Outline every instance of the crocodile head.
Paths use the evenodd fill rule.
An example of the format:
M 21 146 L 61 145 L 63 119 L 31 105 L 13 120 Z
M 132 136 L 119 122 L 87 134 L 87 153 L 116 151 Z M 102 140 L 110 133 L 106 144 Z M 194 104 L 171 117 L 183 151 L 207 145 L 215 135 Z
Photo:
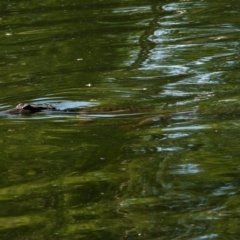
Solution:
M 28 104 L 21 103 L 16 106 L 16 110 L 19 110 L 21 114 L 28 113 L 32 113 L 39 112 L 43 109 L 39 106 L 36 106 Z
M 54 111 L 58 110 L 56 108 L 49 105 L 32 104 L 20 103 L 16 106 L 16 107 L 2 112 L 2 113 L 9 114 L 29 114 L 39 112 L 46 110 Z

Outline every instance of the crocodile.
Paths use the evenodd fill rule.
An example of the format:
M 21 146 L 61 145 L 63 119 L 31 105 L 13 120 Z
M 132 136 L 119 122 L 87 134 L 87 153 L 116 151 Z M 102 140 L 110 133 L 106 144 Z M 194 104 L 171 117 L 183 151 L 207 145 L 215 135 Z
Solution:
M 59 109 L 54 106 L 46 104 L 37 104 L 19 103 L 16 107 L 0 112 L 0 115 L 29 115 L 42 112 L 49 113 L 73 113 L 78 114 L 78 117 L 84 116 L 83 117 L 84 120 L 90 121 L 92 120 L 91 116 L 90 118 L 86 117 L 87 116 L 108 114 L 109 115 L 114 114 L 112 115 L 123 116 L 147 114 L 154 114 L 155 116 L 147 118 L 133 125 L 136 127 L 144 126 L 159 121 L 167 119 L 173 115 L 166 110 L 161 109 L 161 113 L 152 107 L 127 106 L 125 107 L 115 106 L 103 107 L 99 106 L 91 107 L 75 107 L 71 108 Z M 159 113 L 156 117 L 156 112 Z
M 168 119 L 172 117 L 178 117 L 178 115 L 185 115 L 187 120 L 186 114 L 188 115 L 193 113 L 193 111 L 183 112 L 178 113 L 174 112 L 170 112 L 169 110 L 165 109 L 161 109 L 156 110 L 155 108 L 151 107 L 141 107 L 137 106 L 133 107 L 129 106 L 125 107 L 114 106 L 110 107 L 103 107 L 99 106 L 95 107 L 75 107 L 71 108 L 59 109 L 51 105 L 45 104 L 37 104 L 19 103 L 16 107 L 0 112 L 0 115 L 28 115 L 41 112 L 52 113 L 76 113 L 80 117 L 86 115 L 108 114 L 121 115 L 131 115 L 148 114 L 155 115 L 145 119 L 144 119 L 136 124 L 134 124 L 135 127 L 148 125 L 157 122 Z

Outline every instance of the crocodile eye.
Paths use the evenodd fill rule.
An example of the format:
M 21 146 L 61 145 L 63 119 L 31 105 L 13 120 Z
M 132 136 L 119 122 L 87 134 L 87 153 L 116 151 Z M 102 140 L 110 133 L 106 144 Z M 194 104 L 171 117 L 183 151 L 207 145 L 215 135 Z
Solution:
M 32 109 L 32 106 L 27 104 L 24 104 L 23 109 Z

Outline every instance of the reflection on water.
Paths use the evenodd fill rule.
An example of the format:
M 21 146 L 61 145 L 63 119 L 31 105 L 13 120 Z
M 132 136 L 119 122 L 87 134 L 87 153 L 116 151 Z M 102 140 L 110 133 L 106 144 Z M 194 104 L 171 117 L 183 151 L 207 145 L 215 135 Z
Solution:
M 57 2 L 53 1 L 43 1 L 30 4 L 24 1 L 3 1 L 1 21 L 2 31 L 0 42 L 1 54 L 0 67 L 1 109 L 7 109 L 21 102 L 52 104 L 61 109 L 80 106 L 150 106 L 157 110 L 139 114 L 96 114 L 90 117 L 73 114 L 38 114 L 30 116 L 0 117 L 1 138 L 0 199 L 2 206 L 0 213 L 0 239 L 200 239 L 238 239 L 239 235 L 239 146 L 239 63 L 239 12 L 236 2 L 184 1 L 96 1 L 81 3 L 74 0 Z

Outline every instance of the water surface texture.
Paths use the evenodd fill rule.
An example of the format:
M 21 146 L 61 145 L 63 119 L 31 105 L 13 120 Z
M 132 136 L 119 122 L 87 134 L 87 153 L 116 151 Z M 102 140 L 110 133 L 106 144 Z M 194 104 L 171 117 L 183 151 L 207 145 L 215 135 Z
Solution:
M 240 35 L 240 4 L 232 0 L 173 1 L 167 0 L 128 0 L 80 1 L 74 0 L 50 1 L 2 0 L 0 22 L 0 88 L 1 94 L 0 111 L 8 109 L 22 102 L 52 104 L 59 108 L 101 106 L 131 106 L 134 111 L 128 114 L 95 114 L 65 113 L 53 114 L 39 113 L 29 116 L 0 116 L 0 123 L 0 239 L 145 239 L 176 239 L 180 240 L 223 239 L 239 239 L 240 231 L 240 156 L 240 103 L 240 67 L 239 43 Z M 150 107 L 152 111 L 135 114 L 134 109 Z

